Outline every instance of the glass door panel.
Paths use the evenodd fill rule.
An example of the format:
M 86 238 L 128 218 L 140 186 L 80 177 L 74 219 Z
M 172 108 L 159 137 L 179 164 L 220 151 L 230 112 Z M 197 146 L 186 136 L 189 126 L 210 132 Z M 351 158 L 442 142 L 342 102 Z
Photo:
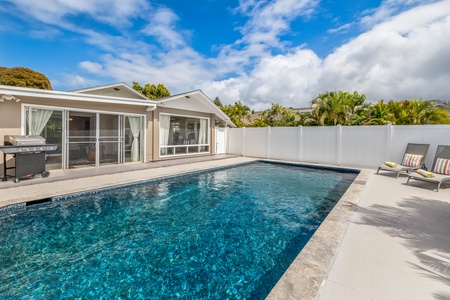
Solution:
M 97 156 L 96 150 L 98 146 L 97 137 L 97 114 L 92 112 L 87 112 L 69 111 L 67 115 L 67 136 L 66 141 L 67 145 L 66 149 L 68 165 L 69 168 L 73 168 L 91 166 L 96 166 Z
M 125 162 L 135 162 L 142 161 L 141 155 L 142 129 L 142 118 L 140 117 L 129 116 L 125 116 L 124 125 L 124 154 Z
M 63 112 L 59 110 L 42 109 L 33 107 L 26 107 L 26 134 L 31 135 L 39 135 L 45 138 L 46 144 L 54 144 L 58 145 L 58 149 L 56 151 L 46 152 L 46 170 L 62 169 L 63 126 Z
M 99 131 L 99 165 L 110 164 L 117 164 L 121 162 L 120 159 L 121 155 L 120 154 L 122 148 L 121 145 L 120 129 L 119 115 L 100 114 Z
M 53 111 L 53 112 L 42 134 L 45 138 L 47 144 L 54 144 L 58 145 L 57 151 L 51 152 L 46 152 L 46 166 L 47 170 L 62 169 L 62 164 L 63 142 L 63 111 Z

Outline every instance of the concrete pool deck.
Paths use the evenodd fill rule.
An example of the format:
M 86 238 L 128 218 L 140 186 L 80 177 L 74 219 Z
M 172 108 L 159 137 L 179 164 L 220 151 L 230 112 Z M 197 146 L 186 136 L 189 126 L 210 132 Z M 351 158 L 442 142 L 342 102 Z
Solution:
M 435 186 L 424 182 L 413 182 L 406 186 L 406 176 L 396 179 L 390 174 L 375 175 L 375 170 L 364 169 L 303 250 L 268 297 L 272 299 L 450 299 L 450 234 L 448 229 L 450 224 L 450 187 L 444 185 L 437 194 L 434 190 Z M 52 172 L 51 177 L 20 181 L 17 185 L 10 181 L 0 183 L 0 209 L 30 201 L 105 187 L 247 162 L 256 159 L 224 155 L 211 157 L 119 166 L 107 166 L 97 169 L 84 169 Z

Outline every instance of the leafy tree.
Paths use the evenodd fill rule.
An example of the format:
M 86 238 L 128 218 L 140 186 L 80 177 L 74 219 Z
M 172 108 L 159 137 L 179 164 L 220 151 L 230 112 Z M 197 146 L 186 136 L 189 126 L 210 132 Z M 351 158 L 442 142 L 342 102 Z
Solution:
M 220 107 L 222 107 L 223 106 L 218 96 L 214 99 L 213 103 L 217 106 Z
M 398 125 L 413 125 L 434 124 L 438 124 L 445 123 L 448 119 L 448 115 L 447 111 L 435 107 L 435 105 L 432 101 L 428 101 L 418 100 L 415 98 L 411 101 L 405 100 L 398 102 L 391 101 L 390 103 L 392 108 L 396 117 L 395 124 Z
M 242 103 L 241 101 L 238 101 L 233 104 L 232 104 L 221 106 L 221 109 L 230 119 L 237 127 L 244 127 L 245 125 L 244 120 L 249 120 L 249 116 L 250 108 Z
M 132 88 L 144 95 L 150 99 L 158 99 L 165 98 L 170 96 L 170 93 L 168 89 L 162 84 L 154 85 L 156 84 L 145 84 L 143 88 L 138 82 L 133 82 Z
M 285 108 L 279 104 L 273 103 L 271 108 L 266 110 L 261 113 L 259 119 L 254 120 L 251 126 L 260 127 L 270 126 L 274 127 L 278 126 L 279 127 L 296 126 L 297 119 L 299 119 L 300 115 L 295 113 L 291 108 Z
M 21 67 L 8 68 L 6 67 L 0 67 L 0 84 L 4 85 L 22 87 L 36 88 L 41 89 L 52 90 L 51 84 L 48 78 L 43 74 L 27 68 Z

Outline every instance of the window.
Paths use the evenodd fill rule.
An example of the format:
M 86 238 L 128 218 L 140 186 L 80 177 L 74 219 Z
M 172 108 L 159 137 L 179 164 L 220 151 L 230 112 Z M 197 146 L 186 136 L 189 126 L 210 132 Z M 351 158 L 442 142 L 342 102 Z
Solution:
M 202 153 L 208 153 L 210 148 L 209 143 L 209 119 L 203 118 L 181 116 L 162 114 L 160 114 L 160 156 L 182 155 Z

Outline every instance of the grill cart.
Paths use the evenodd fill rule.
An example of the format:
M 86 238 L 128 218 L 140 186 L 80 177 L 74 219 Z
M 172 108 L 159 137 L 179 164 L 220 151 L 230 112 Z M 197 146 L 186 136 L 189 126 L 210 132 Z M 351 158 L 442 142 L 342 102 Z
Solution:
M 14 177 L 14 182 L 16 183 L 20 182 L 20 178 L 34 178 L 34 174 L 41 174 L 42 177 L 49 177 L 49 172 L 45 170 L 46 152 L 57 150 L 58 145 L 52 144 L 45 144 L 45 140 L 42 136 L 24 135 L 6 135 L 4 138 L 4 146 L 0 146 L 0 151 L 3 151 L 4 169 L 4 176 L 2 181 L 6 181 L 8 177 Z M 13 167 L 7 167 L 6 161 L 7 155 L 12 155 L 16 159 Z M 7 170 L 13 170 L 15 171 L 14 175 L 7 174 Z

